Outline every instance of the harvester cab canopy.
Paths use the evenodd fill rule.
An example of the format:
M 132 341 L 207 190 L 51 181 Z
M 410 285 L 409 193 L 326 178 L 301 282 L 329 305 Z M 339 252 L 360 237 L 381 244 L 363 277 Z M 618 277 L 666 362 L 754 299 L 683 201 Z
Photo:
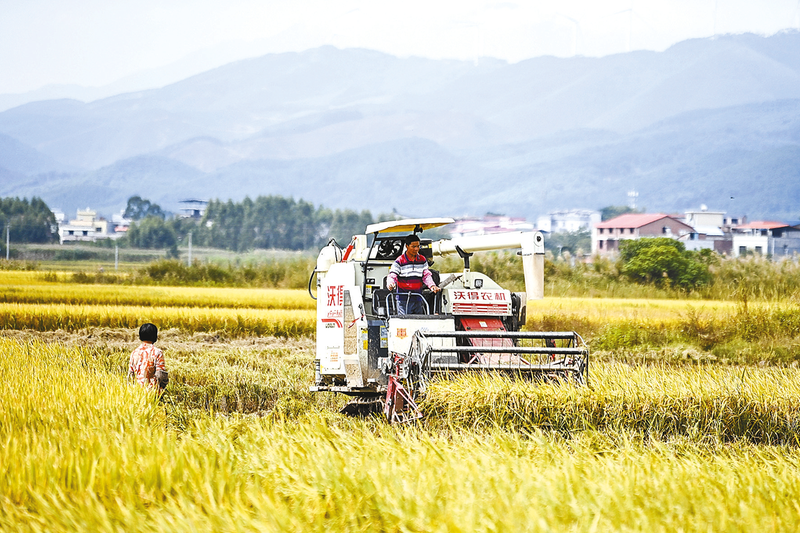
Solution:
M 366 234 L 381 233 L 419 233 L 423 231 L 443 226 L 454 222 L 453 218 L 421 218 L 419 219 L 406 219 L 393 221 L 389 221 L 368 225 L 366 228 Z

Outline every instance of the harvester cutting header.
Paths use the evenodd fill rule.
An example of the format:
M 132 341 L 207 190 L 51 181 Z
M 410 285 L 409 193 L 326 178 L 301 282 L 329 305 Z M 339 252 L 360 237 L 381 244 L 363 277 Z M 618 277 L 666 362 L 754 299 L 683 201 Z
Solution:
M 369 225 L 364 235 L 355 235 L 344 251 L 333 241 L 321 250 L 316 265 L 317 310 L 316 377 L 312 391 L 340 392 L 355 398 L 345 409 L 350 412 L 383 410 L 390 422 L 400 422 L 419 417 L 414 399 L 433 375 L 470 370 L 498 371 L 526 377 L 568 379 L 585 384 L 588 370 L 588 350 L 576 332 L 520 332 L 526 322 L 527 300 L 543 299 L 544 239 L 540 232 L 514 232 L 434 241 L 420 237 L 419 233 L 454 222 L 449 217 L 392 221 Z M 526 292 L 510 292 L 482 273 L 470 271 L 470 257 L 476 252 L 517 248 L 522 257 Z M 400 269 L 413 262 L 412 277 L 433 264 L 433 257 L 458 254 L 464 265 L 461 272 L 441 273 L 431 269 L 427 281 L 433 289 L 400 293 L 392 289 Z M 415 257 L 417 239 L 420 257 Z

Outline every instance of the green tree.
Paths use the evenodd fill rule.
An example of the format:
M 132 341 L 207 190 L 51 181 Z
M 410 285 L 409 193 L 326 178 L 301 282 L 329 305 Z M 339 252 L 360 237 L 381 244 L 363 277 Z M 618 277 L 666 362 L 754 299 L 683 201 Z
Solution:
M 158 204 L 151 203 L 149 200 L 140 198 L 142 197 L 137 195 L 129 198 L 127 204 L 123 217 L 136 221 L 141 220 L 147 217 L 156 217 L 163 220 L 166 219 L 166 214 Z
M 204 216 L 193 235 L 194 242 L 201 245 L 239 251 L 244 251 L 256 248 L 297 250 L 321 248 L 331 237 L 345 245 L 353 235 L 363 233 L 365 227 L 374 221 L 369 211 L 331 210 L 323 207 L 315 208 L 310 202 L 277 196 L 260 196 L 253 200 L 247 197 L 241 202 L 213 200 L 209 202 Z
M 0 229 L 2 233 L 2 247 L 5 243 L 6 228 L 9 228 L 9 237 L 12 242 L 19 243 L 44 243 L 57 242 L 57 224 L 55 216 L 45 202 L 37 197 L 33 197 L 30 201 L 24 199 L 8 197 L 0 199 Z
M 668 287 L 687 291 L 708 284 L 711 278 L 708 266 L 697 253 L 686 250 L 684 244 L 673 239 L 663 238 L 647 238 L 635 240 L 625 240 L 620 243 L 620 249 L 621 273 L 630 279 L 639 283 L 655 285 L 659 287 Z
M 359 213 L 352 210 L 336 210 L 333 214 L 328 232 L 328 239 L 334 238 L 343 246 L 351 241 L 352 236 L 359 234 L 363 234 L 366 226 L 373 223 L 373 218 L 370 212 L 365 210 Z
M 591 249 L 591 235 L 588 229 L 583 229 L 575 231 L 552 233 L 545 241 L 545 248 L 556 254 L 560 252 L 568 251 L 573 255 L 590 253 Z
M 155 216 L 150 216 L 137 223 L 131 225 L 127 232 L 125 239 L 129 245 L 136 248 L 155 249 L 160 249 L 171 248 L 176 251 L 178 239 L 174 228 L 167 222 L 162 219 Z
M 633 213 L 642 213 L 645 211 L 643 209 L 639 210 L 632 208 L 628 206 L 608 206 L 601 209 L 601 220 L 604 221 L 612 219 L 624 214 Z

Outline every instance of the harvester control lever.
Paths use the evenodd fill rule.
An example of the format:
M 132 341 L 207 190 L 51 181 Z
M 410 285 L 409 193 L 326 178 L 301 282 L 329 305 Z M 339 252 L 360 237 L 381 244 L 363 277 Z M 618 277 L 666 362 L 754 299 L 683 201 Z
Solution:
M 461 278 L 463 274 L 450 274 L 449 276 L 439 283 L 438 288 L 442 289 L 448 285 Z
M 350 324 L 348 325 L 348 329 L 352 327 L 354 324 L 360 320 L 365 318 L 365 313 L 364 309 L 363 304 L 359 304 L 359 309 L 361 313 L 362 314 L 358 317 L 354 318 Z

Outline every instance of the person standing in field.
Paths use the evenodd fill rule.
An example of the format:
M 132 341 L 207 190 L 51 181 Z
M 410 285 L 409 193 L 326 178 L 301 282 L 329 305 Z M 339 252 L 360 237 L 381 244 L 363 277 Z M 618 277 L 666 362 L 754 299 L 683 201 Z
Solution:
M 139 338 L 143 343 L 131 353 L 129 365 L 129 377 L 135 377 L 138 383 L 142 386 L 162 393 L 168 381 L 165 365 L 163 352 L 158 348 L 154 346 L 158 336 L 158 329 L 153 323 L 144 323 L 139 330 Z

